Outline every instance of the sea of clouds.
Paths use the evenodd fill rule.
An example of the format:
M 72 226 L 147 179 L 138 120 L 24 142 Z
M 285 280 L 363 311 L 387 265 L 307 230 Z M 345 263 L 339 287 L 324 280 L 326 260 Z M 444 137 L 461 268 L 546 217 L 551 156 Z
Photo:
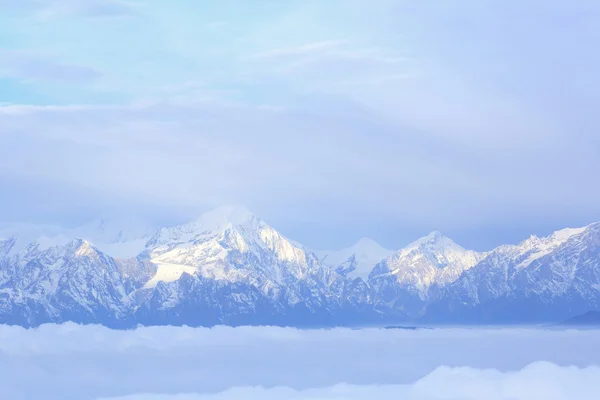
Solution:
M 567 400 L 596 399 L 600 389 L 600 331 L 527 328 L 456 328 L 425 330 L 348 329 L 314 330 L 268 327 L 215 328 L 159 327 L 140 328 L 132 331 L 113 331 L 102 326 L 44 325 L 31 331 L 18 327 L 0 326 L 0 399 L 205 400 L 251 399 L 334 400 L 400 399 L 407 400 Z

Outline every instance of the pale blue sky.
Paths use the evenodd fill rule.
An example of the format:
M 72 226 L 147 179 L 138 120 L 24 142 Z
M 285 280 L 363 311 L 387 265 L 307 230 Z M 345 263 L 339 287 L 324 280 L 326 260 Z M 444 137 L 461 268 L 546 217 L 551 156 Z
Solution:
M 440 230 L 466 247 L 483 249 L 566 226 L 584 225 L 600 219 L 598 107 L 600 103 L 600 52 L 600 6 L 596 1 L 488 0 L 427 1 L 357 0 L 305 1 L 232 1 L 0 0 L 0 219 L 73 224 L 108 209 L 135 212 L 161 221 L 183 219 L 220 204 L 244 204 L 288 235 L 312 247 L 343 247 L 367 235 L 394 249 L 431 230 Z

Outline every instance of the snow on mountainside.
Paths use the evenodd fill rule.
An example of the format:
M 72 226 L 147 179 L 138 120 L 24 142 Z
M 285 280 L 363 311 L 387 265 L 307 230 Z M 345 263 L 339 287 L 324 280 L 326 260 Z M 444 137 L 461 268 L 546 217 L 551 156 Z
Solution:
M 287 278 L 300 279 L 307 275 L 316 259 L 304 249 L 295 245 L 246 209 L 242 207 L 222 207 L 201 216 L 198 220 L 184 225 L 162 229 L 148 241 L 148 257 L 154 263 L 165 269 L 179 268 L 182 272 L 188 267 L 194 268 L 194 273 L 207 278 L 233 282 L 254 280 L 256 284 L 261 279 L 268 285 L 284 283 Z
M 394 253 L 394 251 L 386 249 L 371 239 L 367 238 L 362 238 L 354 246 L 338 251 L 320 251 L 316 253 L 326 264 L 336 269 L 343 274 L 351 278 L 361 278 L 366 282 L 370 273 L 375 265 L 387 257 Z
M 203 315 L 203 323 L 282 323 L 296 325 L 311 323 L 331 324 L 345 319 L 373 317 L 367 298 L 366 284 L 352 284 L 341 275 L 325 265 L 310 251 L 283 236 L 261 219 L 242 207 L 220 207 L 187 224 L 162 229 L 148 241 L 147 250 L 139 257 L 149 260 L 158 267 L 158 274 L 145 285 L 145 298 L 136 312 L 138 320 L 144 323 L 176 323 L 198 324 L 199 315 Z
M 14 255 L 25 249 L 30 243 L 35 242 L 39 244 L 42 248 L 48 248 L 56 245 L 68 243 L 69 240 L 62 236 L 64 229 L 53 226 L 42 226 L 27 224 L 16 224 L 4 224 L 0 226 L 0 243 L 4 243 L 4 245 L 0 244 L 0 256 L 5 256 Z M 6 246 L 10 242 L 10 247 Z
M 70 320 L 82 322 L 99 322 L 114 325 L 117 321 L 127 319 L 132 300 L 129 296 L 144 281 L 154 274 L 153 266 L 137 261 L 122 265 L 101 252 L 90 243 L 81 239 L 75 239 L 65 245 L 42 249 L 39 243 L 32 243 L 17 254 L 4 260 L 0 277 L 0 321 L 7 323 L 12 323 L 27 326 L 48 322 L 60 322 Z
M 567 241 L 573 236 L 583 233 L 587 228 L 568 228 L 554 232 L 548 237 L 544 238 L 540 238 L 534 235 L 519 245 L 515 246 L 502 246 L 496 250 L 506 255 L 513 260 L 518 259 L 517 269 L 525 268 L 535 261 L 550 253 Z
M 104 252 L 118 258 L 128 258 L 135 257 L 145 249 L 147 241 L 156 231 L 158 227 L 143 220 L 135 218 L 129 215 L 122 216 L 116 215 L 104 215 L 89 223 L 79 227 L 67 231 L 64 235 L 70 237 L 77 237 L 86 239 L 93 243 L 98 248 Z
M 158 267 L 158 274 L 145 285 L 146 290 L 153 290 L 141 306 L 140 318 L 154 323 L 157 317 L 152 310 L 158 310 L 159 315 L 167 313 L 185 315 L 201 310 L 219 321 L 232 321 L 241 316 L 260 313 L 259 306 L 266 315 L 271 315 L 271 323 L 282 318 L 299 321 L 317 315 L 327 319 L 337 318 L 336 314 L 348 314 L 366 312 L 361 308 L 368 308 L 366 285 L 351 284 L 340 274 L 325 265 L 311 252 L 286 238 L 261 219 L 242 207 L 220 207 L 187 224 L 162 229 L 148 241 L 147 250 L 140 256 Z M 239 310 L 241 315 L 230 314 L 225 309 Z M 296 318 L 293 314 L 302 315 L 307 312 L 309 317 Z M 256 321 L 260 321 L 265 315 L 255 315 Z
M 396 253 L 390 256 L 377 265 L 370 275 L 370 283 L 375 286 L 381 285 L 386 286 L 391 285 L 402 291 L 418 296 L 423 302 L 430 297 L 430 287 L 443 287 L 455 281 L 462 273 L 475 265 L 485 256 L 474 251 L 466 250 L 438 232 L 433 232 L 428 235 L 410 244 Z M 387 298 L 388 302 L 393 299 Z
M 581 229 L 564 229 L 544 238 L 532 237 L 517 245 L 501 246 L 486 254 L 467 250 L 435 231 L 394 253 L 365 238 L 347 250 L 317 255 L 296 242 L 289 240 L 264 221 L 243 207 L 221 207 L 185 224 L 155 230 L 139 221 L 129 220 L 120 223 L 103 218 L 79 228 L 67 230 L 45 227 L 20 226 L 0 231 L 0 322 L 34 327 L 42 323 L 72 321 L 126 327 L 137 324 L 212 325 L 217 324 L 350 325 L 423 318 L 433 322 L 500 322 L 562 319 L 600 307 L 600 222 Z

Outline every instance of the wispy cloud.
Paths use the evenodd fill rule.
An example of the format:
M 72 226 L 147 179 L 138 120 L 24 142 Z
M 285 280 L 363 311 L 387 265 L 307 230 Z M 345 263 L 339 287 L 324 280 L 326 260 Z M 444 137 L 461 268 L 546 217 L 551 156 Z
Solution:
M 600 26 L 600 6 L 591 0 L 571 4 L 559 1 L 483 2 L 462 0 L 457 3 L 376 1 L 276 2 L 261 0 L 250 3 L 176 1 L 127 2 L 112 0 L 0 0 L 0 25 L 6 33 L 0 60 L 0 102 L 31 104 L 105 104 L 110 107 L 65 112 L 61 109 L 32 110 L 28 118 L 2 115 L 2 134 L 27 134 L 42 143 L 39 131 L 50 133 L 37 151 L 56 146 L 58 131 L 79 146 L 93 138 L 128 138 L 121 148 L 89 143 L 78 153 L 116 170 L 110 177 L 94 164 L 88 164 L 85 178 L 81 169 L 31 163 L 19 171 L 5 163 L 4 173 L 12 188 L 24 171 L 49 185 L 59 180 L 76 192 L 86 184 L 107 195 L 126 194 L 132 202 L 149 199 L 171 210 L 190 204 L 205 207 L 219 202 L 246 203 L 254 210 L 272 212 L 278 202 L 284 225 L 294 209 L 298 224 L 321 223 L 325 239 L 345 241 L 339 231 L 378 236 L 392 246 L 432 229 L 442 229 L 466 244 L 514 242 L 533 232 L 543 233 L 566 225 L 582 225 L 599 218 L 600 189 L 589 183 L 599 166 L 593 150 L 600 146 L 596 105 L 600 102 L 599 57 L 594 51 Z M 17 210 L 27 192 L 2 190 L 12 196 L 13 214 L 27 215 L 34 210 Z M 312 229 L 293 229 L 290 235 L 307 242 L 317 240 Z M 487 227 L 514 231 L 511 237 L 486 237 L 480 234 Z M 165 185 L 159 193 L 152 192 L 151 173 Z M 13 138 L 12 145 L 25 149 L 32 145 Z M 360 220 L 350 229 L 347 215 Z M 89 18 L 133 15 L 138 18 Z M 154 138 L 155 144 L 143 143 L 145 138 Z
M 271 59 L 292 56 L 296 56 L 312 54 L 340 48 L 343 45 L 348 43 L 348 41 L 340 40 L 330 40 L 326 41 L 323 41 L 288 47 L 269 50 L 252 54 L 249 58 L 254 59 Z
M 86 107 L 37 107 L 9 106 L 0 108 L 0 168 L 5 176 L 22 185 L 37 185 L 40 180 L 62 185 L 66 198 L 81 198 L 86 190 L 103 193 L 93 200 L 113 205 L 125 200 L 154 207 L 155 213 L 169 209 L 191 210 L 195 213 L 222 203 L 241 203 L 247 205 L 292 237 L 315 248 L 335 232 L 337 240 L 350 241 L 339 230 L 347 231 L 348 238 L 372 228 L 374 221 L 396 221 L 393 236 L 379 229 L 367 233 L 397 248 L 410 238 L 436 228 L 453 233 L 453 228 L 468 229 L 504 225 L 506 218 L 514 218 L 516 204 L 520 205 L 519 215 L 534 213 L 545 219 L 566 202 L 575 207 L 569 218 L 578 218 L 595 210 L 600 191 L 594 184 L 583 187 L 572 177 L 594 164 L 595 157 L 583 157 L 565 165 L 552 162 L 568 151 L 582 152 L 579 142 L 546 141 L 544 153 L 538 147 L 526 148 L 516 141 L 500 155 L 494 147 L 472 144 L 466 148 L 461 137 L 439 138 L 435 132 L 420 131 L 387 119 L 351 103 L 313 96 L 303 100 L 314 104 L 311 112 L 286 108 L 274 110 L 262 107 L 230 106 L 213 104 L 160 103 L 125 106 Z M 24 217 L 35 212 L 14 186 L 6 184 L 3 202 L 22 203 L 19 207 L 0 207 L 0 219 Z M 47 200 L 45 206 L 55 210 L 49 215 L 63 215 L 73 208 L 69 202 Z M 322 228 L 303 231 L 292 226 L 301 222 L 318 225 Z M 546 183 L 551 180 L 562 190 L 549 192 Z M 582 218 L 575 223 L 584 225 L 590 221 Z M 61 155 L 68 150 L 71 155 L 66 158 Z M 546 167 L 530 168 L 532 164 Z
M 88 83 L 92 82 L 101 77 L 101 73 L 92 68 L 72 65 L 64 64 L 49 57 L 33 54 L 26 51 L 4 50 L 0 49 L 0 75 L 22 79 L 28 81 L 57 82 L 77 84 Z
M 109 17 L 130 16 L 137 15 L 134 9 L 129 3 L 119 0 L 22 0 L 18 1 L 4 0 L 0 0 L 0 9 L 9 10 L 20 10 L 32 12 L 35 16 L 43 18 L 52 18 L 61 16 L 72 15 L 84 17 Z
M 120 17 L 125 16 L 133 16 L 137 14 L 132 6 L 124 1 L 114 0 L 54 0 L 47 3 L 38 14 L 40 17 L 47 18 L 57 17 L 63 15 L 74 15 L 95 18 Z

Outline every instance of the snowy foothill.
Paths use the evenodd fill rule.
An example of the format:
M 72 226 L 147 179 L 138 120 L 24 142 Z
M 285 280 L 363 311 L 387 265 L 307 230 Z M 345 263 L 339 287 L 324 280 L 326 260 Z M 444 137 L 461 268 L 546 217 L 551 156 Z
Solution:
M 599 331 L 525 328 L 363 329 L 304 330 L 272 327 L 226 327 L 204 328 L 174 327 L 141 327 L 135 330 L 121 331 L 93 325 L 83 326 L 68 323 L 61 325 L 44 325 L 36 329 L 0 326 L 0 399 L 18 399 L 204 400 L 246 399 L 341 400 L 385 399 L 432 400 L 450 399 L 533 400 L 591 399 L 600 389 L 600 340 Z

